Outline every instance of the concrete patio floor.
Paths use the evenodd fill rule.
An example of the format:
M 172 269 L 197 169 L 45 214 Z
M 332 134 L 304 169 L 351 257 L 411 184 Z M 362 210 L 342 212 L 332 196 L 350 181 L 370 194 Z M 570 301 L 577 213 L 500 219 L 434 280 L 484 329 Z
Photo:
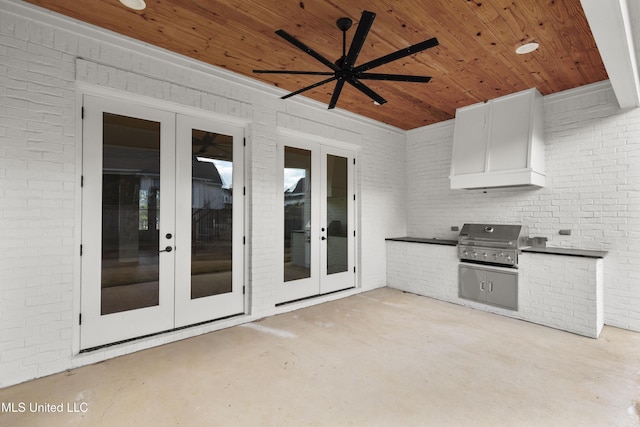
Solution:
M 65 425 L 116 426 L 432 426 L 640 426 L 640 334 L 607 326 L 597 340 L 385 288 L 150 349 L 0 390 L 0 426 L 61 426 Z M 62 408 L 62 413 L 45 410 Z

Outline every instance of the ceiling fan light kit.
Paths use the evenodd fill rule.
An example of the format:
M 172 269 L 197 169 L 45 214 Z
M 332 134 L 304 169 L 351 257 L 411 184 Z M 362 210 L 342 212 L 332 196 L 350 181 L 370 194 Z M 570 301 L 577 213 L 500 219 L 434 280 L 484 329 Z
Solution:
M 288 74 L 328 76 L 328 78 L 290 93 L 280 98 L 285 99 L 334 81 L 336 84 L 328 108 L 334 109 L 345 83 L 354 87 L 372 99 L 376 105 L 381 105 L 387 102 L 384 98 L 364 84 L 361 80 L 382 80 L 404 82 L 427 83 L 432 79 L 428 76 L 417 76 L 397 74 L 369 73 L 369 70 L 439 45 L 437 38 L 432 38 L 357 66 L 355 63 L 373 23 L 376 14 L 369 11 L 363 11 L 348 52 L 346 50 L 346 32 L 352 27 L 352 20 L 346 17 L 340 18 L 336 21 L 336 25 L 343 34 L 343 45 L 342 56 L 334 63 L 281 29 L 276 31 L 275 33 L 329 68 L 332 71 L 259 70 L 253 70 L 254 73 L 273 74 Z

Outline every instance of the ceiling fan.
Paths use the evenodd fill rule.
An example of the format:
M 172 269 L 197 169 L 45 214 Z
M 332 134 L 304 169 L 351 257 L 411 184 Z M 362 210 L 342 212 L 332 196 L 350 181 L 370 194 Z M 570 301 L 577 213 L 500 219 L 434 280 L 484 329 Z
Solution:
M 368 73 L 367 71 L 385 64 L 439 45 L 437 38 L 432 38 L 360 65 L 355 67 L 355 63 L 375 18 L 376 14 L 369 11 L 363 11 L 362 15 L 348 52 L 346 54 L 346 32 L 352 25 L 352 19 L 344 17 L 337 20 L 336 25 L 343 33 L 343 55 L 334 63 L 330 61 L 283 30 L 277 30 L 275 33 L 328 67 L 332 70 L 327 72 L 317 71 L 269 70 L 253 70 L 254 73 L 275 74 L 291 74 L 329 76 L 331 77 L 281 97 L 282 100 L 336 80 L 336 84 L 328 108 L 334 109 L 338 99 L 345 83 L 348 83 L 371 98 L 376 103 L 380 105 L 388 102 L 374 91 L 364 84 L 361 80 L 381 80 L 426 83 L 430 81 L 431 77 L 394 74 Z

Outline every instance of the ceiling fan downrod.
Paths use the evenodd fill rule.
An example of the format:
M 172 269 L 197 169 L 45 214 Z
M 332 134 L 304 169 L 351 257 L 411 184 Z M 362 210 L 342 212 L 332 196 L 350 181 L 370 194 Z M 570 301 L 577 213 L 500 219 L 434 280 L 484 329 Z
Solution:
M 352 20 L 347 17 L 343 17 L 336 20 L 336 25 L 338 29 L 342 31 L 343 39 L 342 51 L 342 55 L 335 63 L 338 67 L 342 68 L 346 59 L 346 32 L 351 28 L 352 24 Z

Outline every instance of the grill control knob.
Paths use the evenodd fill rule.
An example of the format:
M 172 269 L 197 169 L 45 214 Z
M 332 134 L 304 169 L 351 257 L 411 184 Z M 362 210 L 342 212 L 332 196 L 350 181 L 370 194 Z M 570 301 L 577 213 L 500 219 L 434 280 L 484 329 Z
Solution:
M 509 255 L 508 254 L 506 258 L 507 262 L 512 262 L 512 257 Z
M 463 250 L 462 252 L 463 256 L 467 257 L 466 256 L 468 255 L 468 251 L 467 250 Z
M 483 253 L 482 256 L 486 259 L 487 258 L 487 254 L 485 253 Z

